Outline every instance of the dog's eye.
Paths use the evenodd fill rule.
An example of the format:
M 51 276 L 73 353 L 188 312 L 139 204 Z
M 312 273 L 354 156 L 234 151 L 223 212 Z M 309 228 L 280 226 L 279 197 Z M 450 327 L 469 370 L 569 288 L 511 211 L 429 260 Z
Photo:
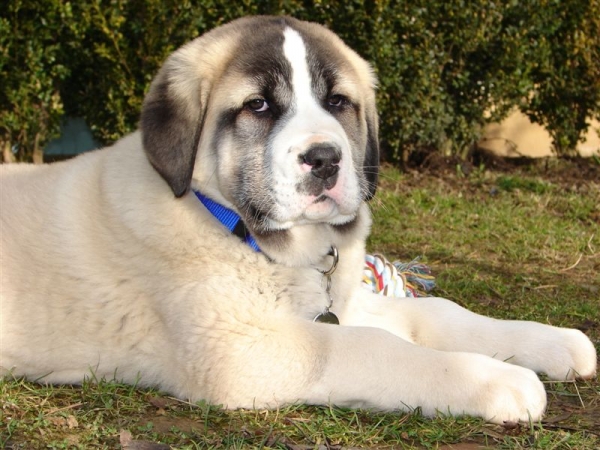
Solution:
M 347 98 L 342 95 L 335 94 L 328 97 L 327 102 L 330 107 L 338 108 L 346 105 L 348 102 Z
M 247 107 L 254 112 L 264 112 L 268 110 L 269 109 L 269 105 L 266 100 L 259 98 L 249 100 L 246 104 Z

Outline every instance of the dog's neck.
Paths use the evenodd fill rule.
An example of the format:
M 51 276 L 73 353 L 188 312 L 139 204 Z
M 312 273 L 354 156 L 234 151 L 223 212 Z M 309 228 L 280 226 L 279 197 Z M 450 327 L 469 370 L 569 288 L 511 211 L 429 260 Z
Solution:
M 237 236 L 249 246 L 257 252 L 261 251 L 256 241 L 247 228 L 240 216 L 234 211 L 212 200 L 195 189 L 194 194 L 211 214 L 233 234 Z M 340 324 L 336 315 L 330 311 L 333 301 L 331 294 L 331 276 L 336 269 L 338 262 L 338 251 L 336 247 L 332 246 L 327 254 L 332 257 L 332 265 L 326 270 L 319 270 L 322 274 L 326 281 L 326 291 L 329 301 L 322 312 L 315 316 L 314 321 L 332 324 Z
M 321 264 L 327 264 L 327 256 L 332 246 L 337 246 L 331 234 L 331 227 L 325 224 L 304 225 L 293 230 L 272 231 L 264 235 L 252 233 L 239 214 L 232 209 L 208 197 L 198 190 L 194 189 L 193 191 L 197 198 L 208 211 L 232 234 L 239 238 L 256 252 L 260 252 L 271 261 L 291 267 L 319 266 Z M 310 241 L 315 252 L 306 253 L 304 249 L 310 247 L 305 245 L 306 241 Z
M 237 236 L 254 250 L 260 253 L 260 249 L 256 241 L 247 228 L 240 216 L 234 211 L 212 200 L 196 190 L 194 190 L 195 195 L 211 214 L 233 234 Z

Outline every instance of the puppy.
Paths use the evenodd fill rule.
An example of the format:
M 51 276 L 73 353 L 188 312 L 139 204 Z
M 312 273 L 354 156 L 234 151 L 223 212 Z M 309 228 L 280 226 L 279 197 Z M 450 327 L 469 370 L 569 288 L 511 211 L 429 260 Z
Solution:
M 596 369 L 596 348 L 581 332 L 530 322 L 496 320 L 474 314 L 445 299 L 382 298 L 360 287 L 366 240 L 371 222 L 368 203 L 377 187 L 378 131 L 373 72 L 367 63 L 324 27 L 284 17 L 243 18 L 204 34 L 170 56 L 154 80 L 143 106 L 139 130 L 108 147 L 65 162 L 42 166 L 4 165 L 1 169 L 1 248 L 0 373 L 50 383 L 78 383 L 91 375 L 154 387 L 193 401 L 202 399 L 232 408 L 269 408 L 297 402 L 393 410 L 421 408 L 424 414 L 447 413 L 480 416 L 492 422 L 540 420 L 547 400 L 536 371 L 558 380 L 593 377 Z

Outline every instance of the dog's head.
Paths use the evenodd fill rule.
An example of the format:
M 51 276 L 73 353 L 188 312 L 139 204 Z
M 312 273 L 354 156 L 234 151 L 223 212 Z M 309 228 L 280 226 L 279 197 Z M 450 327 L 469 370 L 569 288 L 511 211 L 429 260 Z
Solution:
M 260 16 L 240 19 L 211 31 L 184 46 L 170 56 L 152 84 L 144 103 L 141 122 L 144 149 L 151 163 L 169 185 L 177 198 L 184 195 L 190 187 L 237 211 L 254 234 L 287 229 L 298 224 L 319 222 L 339 226 L 353 221 L 362 202 L 371 198 L 376 190 L 379 158 L 377 117 L 374 92 L 375 78 L 369 65 L 332 33 L 322 26 L 289 18 Z

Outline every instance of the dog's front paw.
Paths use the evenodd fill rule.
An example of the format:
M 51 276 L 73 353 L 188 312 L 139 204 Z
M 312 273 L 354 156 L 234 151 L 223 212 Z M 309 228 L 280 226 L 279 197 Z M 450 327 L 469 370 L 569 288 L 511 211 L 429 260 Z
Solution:
M 482 417 L 488 421 L 493 423 L 538 421 L 542 418 L 547 402 L 545 388 L 535 373 L 529 369 L 504 363 L 491 358 L 478 365 L 473 381 L 473 389 L 470 401 L 475 409 L 472 413 Z
M 523 365 L 532 369 L 539 373 L 544 373 L 552 380 L 590 379 L 596 375 L 597 359 L 595 347 L 588 337 L 578 330 L 565 328 L 547 327 L 533 338 L 536 343 L 530 349 Z
M 568 367 L 569 369 L 565 377 L 565 368 L 558 367 L 557 370 L 550 369 L 546 372 L 549 377 L 553 379 L 560 379 L 561 375 L 567 379 L 591 379 L 596 375 L 597 365 L 597 359 L 596 350 L 593 344 L 587 336 L 580 331 L 575 329 L 561 329 L 564 341 L 563 345 L 569 356 Z

